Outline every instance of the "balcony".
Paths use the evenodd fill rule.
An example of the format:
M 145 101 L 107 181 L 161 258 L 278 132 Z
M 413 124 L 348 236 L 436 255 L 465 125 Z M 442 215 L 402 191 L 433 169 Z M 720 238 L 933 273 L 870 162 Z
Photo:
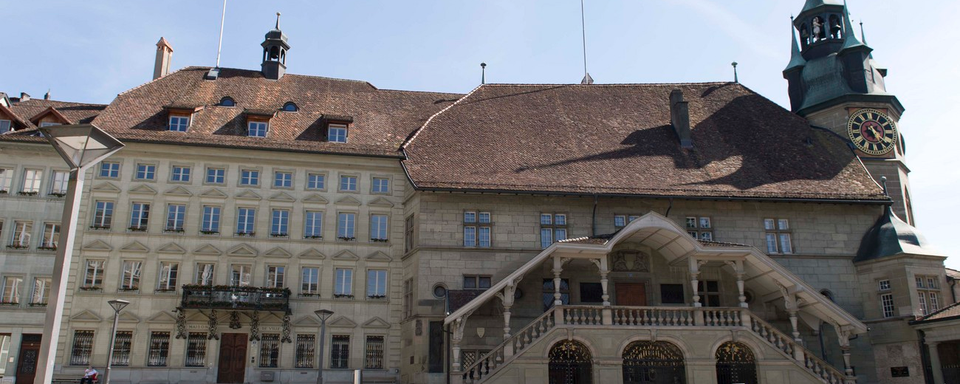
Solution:
M 181 308 L 186 309 L 248 310 L 285 312 L 289 311 L 289 300 L 291 293 L 289 289 L 285 288 L 253 287 L 249 286 L 222 286 L 184 285 L 181 303 Z

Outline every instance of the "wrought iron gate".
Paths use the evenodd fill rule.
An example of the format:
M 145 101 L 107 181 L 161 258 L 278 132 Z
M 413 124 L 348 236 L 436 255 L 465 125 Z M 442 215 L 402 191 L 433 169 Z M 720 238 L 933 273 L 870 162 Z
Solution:
M 592 383 L 592 361 L 591 354 L 583 344 L 579 342 L 571 340 L 566 340 L 557 344 L 550 350 L 549 357 L 549 384 L 588 384 Z
M 685 365 L 682 351 L 674 344 L 666 342 L 641 341 L 630 344 L 626 349 L 623 356 L 623 384 L 685 384 Z
M 732 384 L 736 383 L 751 384 L 758 384 L 757 374 L 756 359 L 750 348 L 743 344 L 734 342 L 727 342 L 720 346 L 716 353 L 717 364 L 716 368 L 718 384 Z

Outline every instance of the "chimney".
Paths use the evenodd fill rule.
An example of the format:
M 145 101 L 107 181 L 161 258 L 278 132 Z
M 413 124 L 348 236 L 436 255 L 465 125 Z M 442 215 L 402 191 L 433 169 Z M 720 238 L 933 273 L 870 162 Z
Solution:
M 45 92 L 44 99 L 45 100 L 50 100 L 50 91 L 49 88 L 46 94 Z
M 31 100 L 31 96 L 25 92 L 21 92 L 20 97 L 20 102 L 23 102 Z
M 691 136 L 689 116 L 688 103 L 683 100 L 683 91 L 676 89 L 670 93 L 670 103 L 671 123 L 677 134 L 682 148 L 689 149 L 693 148 Z
M 173 48 L 165 38 L 162 37 L 156 44 L 157 48 L 153 78 L 155 80 L 170 73 L 170 66 L 172 59 Z

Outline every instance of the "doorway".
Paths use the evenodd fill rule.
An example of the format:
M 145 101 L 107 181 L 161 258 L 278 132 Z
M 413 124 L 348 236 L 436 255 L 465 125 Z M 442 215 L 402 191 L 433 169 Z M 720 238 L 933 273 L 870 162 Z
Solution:
M 220 350 L 218 364 L 218 383 L 244 383 L 245 375 L 245 366 L 247 347 L 247 334 L 243 333 L 222 333 L 220 341 Z
M 645 287 L 645 284 L 641 283 L 615 283 L 616 297 L 616 305 L 621 306 L 647 306 L 647 299 Z
M 42 335 L 36 334 L 23 334 L 18 357 L 16 376 L 16 384 L 33 384 L 36 375 L 38 362 L 39 353 Z

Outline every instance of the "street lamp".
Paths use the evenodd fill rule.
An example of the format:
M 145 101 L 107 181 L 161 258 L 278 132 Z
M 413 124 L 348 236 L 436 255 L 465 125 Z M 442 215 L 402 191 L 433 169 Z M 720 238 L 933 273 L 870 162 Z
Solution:
M 79 212 L 80 202 L 85 172 L 90 167 L 120 150 L 125 145 L 94 125 L 84 124 L 47 127 L 39 129 L 42 134 L 53 146 L 70 167 L 70 172 L 61 223 L 61 237 L 57 247 L 51 291 L 52 296 L 48 301 L 40 352 L 38 361 L 43 364 L 34 381 L 38 384 L 51 384 L 55 364 L 56 348 L 60 333 L 69 271 L 77 226 L 76 218 Z
M 323 368 L 324 358 L 323 360 L 324 352 L 325 325 L 326 321 L 335 313 L 333 311 L 325 309 L 315 310 L 315 313 L 321 321 L 320 333 L 319 348 L 319 366 L 317 384 L 323 384 Z
M 117 328 L 118 327 L 120 311 L 131 303 L 125 300 L 115 299 L 108 302 L 115 312 L 114 321 L 109 350 L 107 358 L 107 364 L 103 384 L 109 384 L 110 380 L 112 363 L 112 358 L 114 351 Z

